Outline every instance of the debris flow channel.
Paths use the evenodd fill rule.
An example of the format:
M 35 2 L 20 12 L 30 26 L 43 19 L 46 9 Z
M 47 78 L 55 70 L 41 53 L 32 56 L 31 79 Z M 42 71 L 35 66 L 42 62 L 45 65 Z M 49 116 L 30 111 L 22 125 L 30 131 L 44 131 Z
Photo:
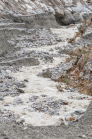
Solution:
M 80 118 L 85 111 L 87 107 L 91 101 L 92 97 L 82 94 L 79 93 L 78 90 L 71 88 L 71 87 L 67 89 L 67 84 L 63 83 L 60 83 L 54 81 L 49 78 L 44 78 L 38 74 L 48 68 L 52 68 L 56 66 L 61 63 L 65 62 L 67 57 L 68 59 L 70 55 L 64 53 L 59 56 L 55 56 L 58 55 L 58 48 L 67 46 L 68 45 L 67 41 L 68 38 L 72 38 L 77 30 L 76 24 L 75 26 L 69 28 L 63 27 L 59 29 L 52 29 L 50 30 L 58 36 L 58 37 L 62 39 L 62 41 L 61 41 L 56 44 L 49 45 L 45 45 L 41 47 L 34 47 L 36 46 L 26 48 L 24 47 L 21 49 L 24 51 L 36 51 L 36 53 L 42 52 L 43 53 L 48 53 L 53 56 L 53 60 L 51 61 L 47 61 L 39 59 L 40 63 L 39 65 L 33 66 L 23 66 L 19 68 L 17 72 L 13 72 L 12 70 L 7 70 L 7 71 L 11 77 L 16 78 L 19 82 L 24 81 L 25 81 L 25 83 L 26 87 L 20 89 L 24 92 L 17 96 L 5 96 L 3 100 L 4 101 L 0 101 L 0 105 L 2 109 L 5 109 L 19 116 L 16 120 L 17 123 L 22 123 L 25 125 L 42 126 L 55 125 L 68 124 L 73 121 L 75 121 Z M 59 83 L 63 90 L 59 91 L 57 87 Z

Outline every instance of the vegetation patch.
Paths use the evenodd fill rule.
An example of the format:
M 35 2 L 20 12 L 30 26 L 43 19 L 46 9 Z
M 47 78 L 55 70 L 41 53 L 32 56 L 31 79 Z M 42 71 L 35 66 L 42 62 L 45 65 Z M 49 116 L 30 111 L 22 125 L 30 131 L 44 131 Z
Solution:
M 68 40 L 68 44 L 69 43 L 73 44 L 75 41 L 77 37 L 82 37 L 85 33 L 87 29 L 87 27 L 91 26 L 92 24 L 92 18 L 91 16 L 90 20 L 87 21 L 86 18 L 82 23 L 81 21 L 81 25 L 78 27 L 76 28 L 78 28 L 78 32 L 76 32 L 75 36 L 72 38 Z
M 66 73 L 65 77 L 63 76 L 60 77 L 57 81 L 66 83 L 67 84 L 73 87 L 78 89 L 80 93 L 86 94 L 92 96 L 92 43 L 90 43 L 90 44 L 86 46 L 86 43 L 83 47 L 75 49 L 74 50 L 70 52 L 70 59 L 69 57 L 66 61 L 67 63 L 73 61 L 73 66 L 66 71 Z M 88 27 L 92 25 L 92 17 L 90 21 L 85 21 L 78 29 L 79 31 L 73 39 L 73 40 L 69 40 L 69 43 L 73 43 L 73 41 L 75 41 L 76 37 L 80 35 L 81 37 L 84 34 Z

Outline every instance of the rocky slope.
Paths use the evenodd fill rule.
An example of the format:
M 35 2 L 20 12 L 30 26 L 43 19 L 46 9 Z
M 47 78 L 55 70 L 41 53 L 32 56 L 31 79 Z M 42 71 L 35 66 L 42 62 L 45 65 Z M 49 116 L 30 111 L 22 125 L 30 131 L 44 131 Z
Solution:
M 48 1 L 50 0 L 44 1 L 46 0 L 38 0 L 40 1 L 32 0 L 13 0 L 15 1 L 9 0 L 11 1 L 5 0 L 1 0 L 0 3 L 0 7 L 1 13 L 6 11 L 11 12 L 11 11 L 15 13 L 16 16 L 16 14 L 20 15 L 21 14 L 26 15 L 39 14 L 48 12 L 52 12 L 55 16 L 58 22 L 58 23 L 67 25 L 68 24 L 81 21 L 85 18 L 87 18 L 91 16 L 92 14 L 92 7 L 91 3 L 92 4 L 91 0 L 90 1 L 78 0 L 77 1 L 73 0 L 74 1 L 68 0 L 69 1 L 63 0 L 54 0 L 54 1 L 52 0 Z M 2 14 L 1 15 L 2 17 Z

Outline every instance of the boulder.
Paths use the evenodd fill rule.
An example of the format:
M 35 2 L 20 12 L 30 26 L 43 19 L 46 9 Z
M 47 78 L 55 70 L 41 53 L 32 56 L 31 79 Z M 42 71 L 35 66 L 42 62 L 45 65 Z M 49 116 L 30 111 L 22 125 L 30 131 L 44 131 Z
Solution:
M 82 13 L 83 18 L 88 20 L 89 19 L 92 17 L 92 12 L 87 12 L 89 13 Z
M 82 36 L 82 37 L 84 40 L 88 40 L 88 41 L 92 42 L 92 31 L 91 31 L 87 33 Z
M 83 21 L 84 20 L 81 14 L 79 13 L 74 13 L 73 16 L 75 20 L 75 22 Z
M 55 16 L 58 17 L 63 17 L 64 16 L 64 12 L 63 9 L 62 9 L 58 7 L 56 7 L 55 10 Z
M 7 12 L 3 12 L 3 14 L 6 18 L 11 19 L 15 22 L 21 23 L 25 23 L 27 28 L 33 28 L 37 29 L 42 28 L 48 28 L 46 29 L 51 28 L 56 28 L 60 27 L 58 23 L 56 21 L 55 17 L 52 12 L 48 12 L 44 13 L 46 12 L 43 13 L 30 15 L 19 15 L 21 16 L 16 15 L 12 12 L 8 12 L 7 14 Z
M 80 126 L 82 125 L 86 126 L 91 124 L 89 123 L 92 123 L 92 102 L 91 102 L 86 111 L 84 115 L 80 118 L 79 122 Z
M 71 12 L 67 10 L 63 11 L 65 12 L 65 14 L 63 18 L 60 18 L 60 20 L 61 24 L 65 25 L 69 25 L 70 24 L 75 23 L 75 20 Z
M 91 12 L 91 11 L 88 7 L 88 6 L 83 4 L 82 5 L 79 1 L 75 7 L 75 5 L 71 7 L 72 11 L 72 13 L 77 13 L 75 12 L 80 13 L 86 12 L 87 13 Z

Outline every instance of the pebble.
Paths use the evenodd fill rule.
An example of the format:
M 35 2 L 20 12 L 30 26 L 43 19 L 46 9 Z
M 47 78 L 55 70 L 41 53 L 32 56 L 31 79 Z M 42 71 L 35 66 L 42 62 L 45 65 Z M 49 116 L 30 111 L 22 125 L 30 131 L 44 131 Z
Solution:
M 9 104 L 4 104 L 4 106 L 9 106 Z
M 65 117 L 65 120 L 69 122 L 74 121 L 78 121 L 78 120 L 80 117 L 84 112 L 80 110 L 76 110 L 76 111 L 70 114 Z
M 54 51 L 52 48 L 48 51 Z
M 76 110 L 73 114 L 80 115 L 82 115 L 84 112 L 80 110 Z
M 40 95 L 43 97 L 47 97 L 47 95 L 43 94 L 44 95 Z
M 26 79 L 23 80 L 26 82 L 28 82 L 28 80 Z
M 16 123 L 18 124 L 22 124 L 26 121 L 25 120 L 24 118 L 20 118 L 16 120 Z
M 3 81 L 4 80 L 0 79 L 0 83 L 3 83 Z
M 16 85 L 20 88 L 25 88 L 26 87 L 25 83 L 19 83 Z
M 64 92 L 64 91 L 61 85 L 59 85 L 61 84 L 57 85 L 57 89 L 60 91 Z
M 20 93 L 24 93 L 24 91 L 22 89 L 18 88 L 16 88 Z
M 0 97 L 0 101 L 3 101 L 3 97 Z

